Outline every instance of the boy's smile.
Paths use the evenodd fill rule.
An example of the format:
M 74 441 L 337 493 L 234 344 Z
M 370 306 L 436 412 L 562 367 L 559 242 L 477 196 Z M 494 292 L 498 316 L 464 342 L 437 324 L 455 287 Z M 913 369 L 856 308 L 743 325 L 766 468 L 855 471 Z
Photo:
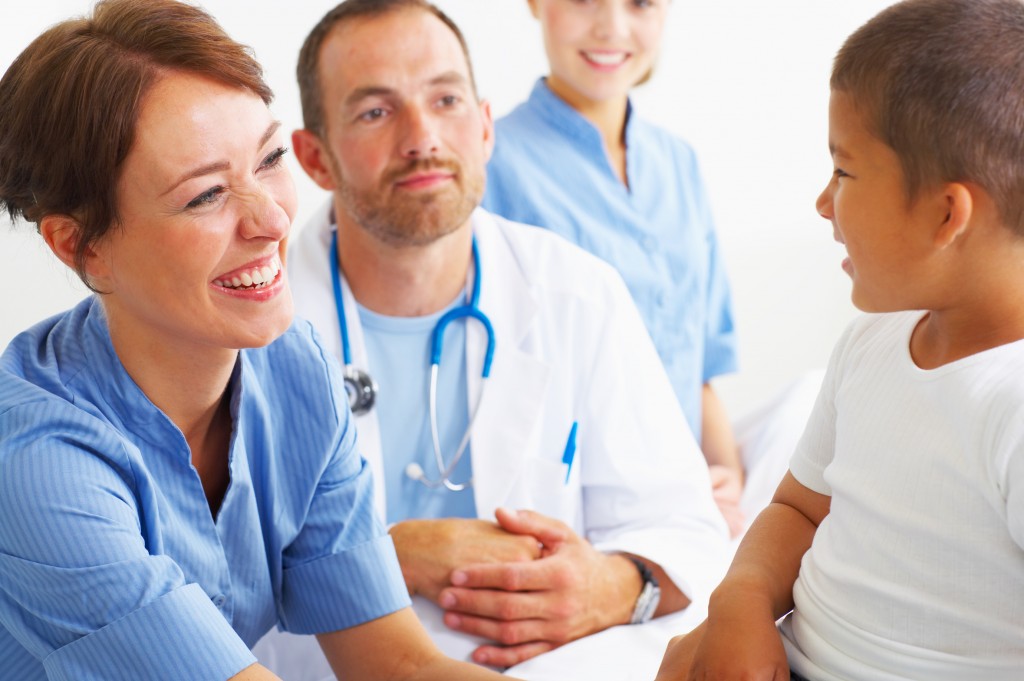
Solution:
M 865 311 L 877 312 L 924 308 L 932 277 L 931 258 L 935 251 L 934 234 L 944 217 L 939 203 L 935 200 L 940 192 L 924 189 L 912 202 L 908 200 L 903 170 L 896 152 L 870 132 L 852 98 L 842 91 L 833 91 L 830 103 L 829 144 L 835 169 L 829 183 L 817 200 L 817 211 L 832 223 L 835 240 L 845 245 L 848 255 L 841 265 L 853 281 L 852 300 L 857 307 Z

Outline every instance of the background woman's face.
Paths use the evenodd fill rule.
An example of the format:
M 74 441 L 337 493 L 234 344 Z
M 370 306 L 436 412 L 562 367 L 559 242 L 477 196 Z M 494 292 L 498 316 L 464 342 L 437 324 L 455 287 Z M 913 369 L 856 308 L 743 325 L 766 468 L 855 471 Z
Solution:
M 575 98 L 594 103 L 622 97 L 652 69 L 658 54 L 670 0 L 529 0 L 534 15 L 540 22 L 550 68 L 549 86 L 572 103 Z
M 96 287 L 102 291 L 115 343 L 170 343 L 173 348 L 240 348 L 266 345 L 290 325 L 293 304 L 283 268 L 287 238 L 296 209 L 295 188 L 282 159 L 285 137 L 260 97 L 193 74 L 171 72 L 154 85 L 142 105 L 132 148 L 124 164 L 118 187 L 118 223 L 95 248 L 89 272 Z

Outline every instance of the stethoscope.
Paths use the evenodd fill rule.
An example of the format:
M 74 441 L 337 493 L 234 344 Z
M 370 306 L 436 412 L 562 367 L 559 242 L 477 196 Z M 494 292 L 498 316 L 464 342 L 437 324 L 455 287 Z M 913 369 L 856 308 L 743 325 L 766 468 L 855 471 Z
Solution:
M 476 237 L 472 241 L 472 254 L 474 269 L 474 280 L 468 302 L 450 310 L 439 319 L 432 333 L 431 358 L 428 402 L 433 452 L 440 478 L 433 480 L 427 477 L 421 466 L 414 461 L 405 468 L 406 475 L 432 489 L 444 487 L 452 491 L 461 491 L 472 485 L 471 479 L 461 483 L 452 482 L 451 476 L 466 450 L 482 399 L 484 387 L 489 376 L 495 348 L 495 336 L 491 322 L 479 307 L 481 272 Z M 473 318 L 478 320 L 484 328 L 488 338 L 482 369 L 482 384 L 469 422 L 454 456 L 446 467 L 444 463 L 439 442 L 437 415 L 437 383 L 445 330 L 449 323 L 460 318 Z M 369 373 L 353 365 L 344 307 L 337 243 L 337 230 L 333 230 L 329 258 L 335 300 L 341 335 L 344 380 L 351 410 L 356 415 L 366 414 L 373 408 L 379 387 Z

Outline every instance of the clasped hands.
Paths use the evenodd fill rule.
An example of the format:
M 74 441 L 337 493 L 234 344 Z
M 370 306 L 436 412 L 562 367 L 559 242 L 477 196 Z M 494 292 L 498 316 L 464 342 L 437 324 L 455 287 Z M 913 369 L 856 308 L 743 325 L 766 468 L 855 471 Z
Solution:
M 624 556 L 600 553 L 563 523 L 531 511 L 497 510 L 495 522 L 473 519 L 410 520 L 395 524 L 391 531 L 409 593 L 424 596 L 445 609 L 444 620 L 447 627 L 495 641 L 494 645 L 482 645 L 471 654 L 475 662 L 498 667 L 508 667 L 586 635 L 628 621 L 642 585 L 637 568 Z

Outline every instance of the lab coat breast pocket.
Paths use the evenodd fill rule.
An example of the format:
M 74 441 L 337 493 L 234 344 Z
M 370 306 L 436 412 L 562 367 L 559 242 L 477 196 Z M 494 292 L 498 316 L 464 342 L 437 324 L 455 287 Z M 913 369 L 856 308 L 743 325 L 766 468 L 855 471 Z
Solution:
M 578 462 L 574 462 L 570 470 L 561 460 L 530 456 L 526 460 L 526 478 L 529 482 L 531 505 L 532 510 L 564 522 L 578 533 L 582 532 L 581 511 L 581 494 Z M 568 469 L 570 474 L 566 479 Z

